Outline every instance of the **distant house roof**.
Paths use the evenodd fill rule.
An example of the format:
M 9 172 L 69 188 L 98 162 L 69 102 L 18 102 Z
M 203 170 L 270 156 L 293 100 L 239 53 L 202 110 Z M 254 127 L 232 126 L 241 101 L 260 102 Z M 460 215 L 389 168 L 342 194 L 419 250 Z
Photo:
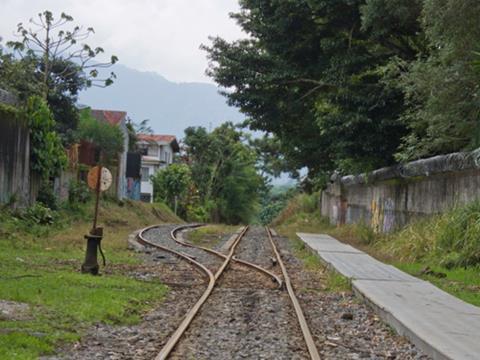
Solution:
M 150 134 L 137 134 L 137 137 L 139 141 L 150 142 L 162 143 L 166 143 L 171 145 L 174 151 L 178 152 L 179 150 L 179 146 L 176 137 L 173 135 Z
M 95 118 L 99 121 L 103 121 L 108 123 L 112 125 L 119 125 L 122 121 L 126 119 L 127 113 L 123 111 L 101 110 L 92 109 L 91 112 L 93 117 Z

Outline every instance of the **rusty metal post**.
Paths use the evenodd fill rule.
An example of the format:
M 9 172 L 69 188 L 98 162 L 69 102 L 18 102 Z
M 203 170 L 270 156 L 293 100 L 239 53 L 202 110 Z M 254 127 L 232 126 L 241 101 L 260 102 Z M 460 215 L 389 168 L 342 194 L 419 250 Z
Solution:
M 101 241 L 103 237 L 103 228 L 97 228 L 98 208 L 99 206 L 100 188 L 102 172 L 102 167 L 99 165 L 96 186 L 96 195 L 94 215 L 93 224 L 90 234 L 84 236 L 87 241 L 87 246 L 86 251 L 85 260 L 81 268 L 82 273 L 89 273 L 93 275 L 98 275 L 99 271 L 99 266 L 97 258 L 97 250 L 101 248 Z
M 81 268 L 82 273 L 89 273 L 93 275 L 98 275 L 99 271 L 99 266 L 97 256 L 97 251 L 101 246 L 101 241 L 103 237 L 103 227 L 97 227 L 99 228 L 92 229 L 88 235 L 85 235 L 85 239 L 87 239 L 87 246 L 85 260 Z

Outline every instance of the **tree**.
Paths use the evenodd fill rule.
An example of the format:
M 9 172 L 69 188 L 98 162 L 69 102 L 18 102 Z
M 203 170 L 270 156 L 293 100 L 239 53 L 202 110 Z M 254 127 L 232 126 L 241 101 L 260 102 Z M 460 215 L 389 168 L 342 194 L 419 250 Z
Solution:
M 123 144 L 124 140 L 123 135 L 119 127 L 108 123 L 99 121 L 91 115 L 91 111 L 88 107 L 80 112 L 80 120 L 78 128 L 75 135 L 78 139 L 84 140 L 92 143 L 96 146 L 100 153 L 99 163 L 107 166 L 118 159 L 118 155 L 124 151 Z
M 16 80 L 8 85 L 8 90 L 14 90 L 23 100 L 33 95 L 39 95 L 46 99 L 52 111 L 57 124 L 57 130 L 61 135 L 65 144 L 73 141 L 73 132 L 77 125 L 79 118 L 75 104 L 80 91 L 91 86 L 107 86 L 111 84 L 116 75 L 112 72 L 107 78 L 99 78 L 99 69 L 106 68 L 116 63 L 119 59 L 113 55 L 107 62 L 96 62 L 97 57 L 105 52 L 101 47 L 93 48 L 83 42 L 95 31 L 90 27 L 86 29 L 77 25 L 67 29 L 69 23 L 73 22 L 73 18 L 63 12 L 57 20 L 49 10 L 39 13 L 37 19 L 30 19 L 29 26 L 19 23 L 17 27 L 17 41 L 10 41 L 6 44 L 13 51 L 13 55 L 5 55 L 0 63 L 0 75 L 2 75 L 2 66 L 7 69 L 4 74 L 13 69 L 16 75 L 20 75 Z M 16 77 L 12 75 L 9 79 Z
M 398 119 L 404 109 L 403 94 L 399 89 L 384 81 L 384 68 L 393 54 L 412 57 L 408 44 L 395 54 L 394 49 L 396 42 L 390 35 L 384 46 L 375 42 L 367 27 L 363 30 L 361 8 L 364 2 L 347 0 L 301 1 L 242 0 L 240 4 L 241 12 L 232 15 L 250 38 L 229 43 L 221 38 L 212 38 L 211 46 L 202 46 L 207 51 L 210 62 L 208 73 L 220 86 L 226 89 L 224 93 L 230 104 L 239 107 L 248 117 L 246 124 L 251 130 L 262 130 L 274 135 L 278 139 L 286 170 L 294 171 L 307 166 L 311 175 L 339 169 L 346 172 L 352 171 L 356 172 L 393 163 L 393 158 L 401 139 L 406 133 L 405 125 Z M 404 34 L 406 38 L 415 33 L 412 29 Z
M 17 27 L 17 36 L 21 39 L 17 41 L 10 41 L 6 44 L 23 58 L 27 56 L 38 60 L 37 72 L 41 75 L 41 81 L 45 98 L 47 98 L 50 91 L 55 90 L 57 86 L 62 86 L 65 78 L 80 74 L 85 86 L 89 87 L 96 83 L 100 83 L 108 87 L 113 81 L 114 73 L 105 79 L 98 79 L 98 69 L 111 66 L 119 60 L 116 56 L 111 56 L 109 62 L 93 63 L 94 59 L 100 54 L 104 53 L 104 49 L 100 47 L 93 48 L 84 43 L 78 43 L 87 39 L 95 31 L 91 26 L 86 29 L 77 25 L 70 29 L 65 29 L 66 25 L 74 20 L 71 16 L 62 12 L 59 19 L 55 19 L 51 11 L 46 10 L 38 15 L 38 19 L 30 19 L 29 24 L 34 27 L 26 27 L 20 22 Z
M 425 0 L 422 14 L 421 23 L 427 39 L 429 52 L 408 65 L 408 69 L 404 74 L 401 85 L 410 106 L 403 117 L 410 130 L 409 134 L 405 137 L 397 159 L 403 161 L 444 153 L 475 148 L 480 146 L 480 103 L 477 98 L 480 85 L 480 73 L 475 70 L 474 62 L 480 36 L 478 21 L 480 17 L 480 2 L 473 0 Z
M 31 159 L 32 163 L 31 168 L 41 176 L 43 182 L 49 182 L 51 178 L 59 175 L 61 170 L 66 166 L 67 158 L 59 137 L 55 130 L 55 121 L 52 114 L 45 101 L 36 95 L 28 99 L 26 110 L 26 115 L 31 136 L 30 141 Z
M 41 181 L 37 201 L 42 203 L 51 209 L 56 211 L 57 205 L 57 200 L 53 192 L 52 178 L 59 175 L 61 171 L 67 166 L 67 157 L 62 144 L 61 139 L 55 129 L 55 122 L 53 115 L 44 99 L 39 96 L 31 96 L 27 101 L 25 114 L 30 132 L 30 149 L 31 169 L 39 175 Z
M 184 216 L 186 215 L 187 203 L 187 198 L 188 192 L 192 185 L 191 169 L 185 164 L 171 164 L 171 165 L 157 172 L 152 178 L 153 185 L 154 187 L 155 201 L 163 202 L 175 210 L 177 214 L 179 213 Z
M 184 158 L 191 170 L 195 193 L 199 197 L 197 207 L 203 207 L 202 213 L 207 212 L 211 221 L 233 223 L 247 222 L 255 216 L 257 208 L 259 192 L 264 180 L 257 172 L 256 165 L 257 161 L 254 150 L 245 143 L 243 134 L 230 123 L 225 123 L 209 134 L 203 127 L 185 129 L 184 148 Z

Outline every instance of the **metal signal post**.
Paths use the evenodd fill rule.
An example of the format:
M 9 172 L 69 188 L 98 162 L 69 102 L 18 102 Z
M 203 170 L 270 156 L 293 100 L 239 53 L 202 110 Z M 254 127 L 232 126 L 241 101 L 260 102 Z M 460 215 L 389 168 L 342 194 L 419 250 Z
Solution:
M 100 250 L 103 259 L 104 267 L 105 265 L 105 259 L 101 247 L 101 241 L 103 237 L 103 227 L 97 227 L 98 217 L 98 213 L 100 193 L 107 190 L 111 186 L 112 180 L 112 176 L 110 172 L 107 168 L 100 166 L 96 166 L 89 171 L 88 176 L 88 184 L 90 188 L 95 190 L 95 205 L 93 223 L 90 233 L 84 236 L 87 241 L 85 260 L 81 268 L 82 273 L 89 273 L 93 275 L 98 275 L 99 267 L 97 256 L 97 250 Z

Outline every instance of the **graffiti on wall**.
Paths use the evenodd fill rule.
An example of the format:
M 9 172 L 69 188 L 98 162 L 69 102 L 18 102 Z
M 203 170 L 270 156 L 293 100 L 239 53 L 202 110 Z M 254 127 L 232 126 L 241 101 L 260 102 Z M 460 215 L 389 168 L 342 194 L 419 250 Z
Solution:
M 371 203 L 371 226 L 374 232 L 378 233 L 382 232 L 386 233 L 392 231 L 395 225 L 395 205 L 394 201 L 390 198 L 383 199 L 381 197 L 378 201 L 374 199 Z
M 371 227 L 375 233 L 376 233 L 380 232 L 381 226 L 383 222 L 383 214 L 381 204 L 381 202 L 377 202 L 375 199 L 371 201 Z
M 383 233 L 387 233 L 393 230 L 395 225 L 395 204 L 393 200 L 389 198 L 388 198 L 384 200 L 383 221 Z
M 127 180 L 127 198 L 134 200 L 138 200 L 139 202 L 140 198 L 141 187 L 140 179 L 128 177 Z

